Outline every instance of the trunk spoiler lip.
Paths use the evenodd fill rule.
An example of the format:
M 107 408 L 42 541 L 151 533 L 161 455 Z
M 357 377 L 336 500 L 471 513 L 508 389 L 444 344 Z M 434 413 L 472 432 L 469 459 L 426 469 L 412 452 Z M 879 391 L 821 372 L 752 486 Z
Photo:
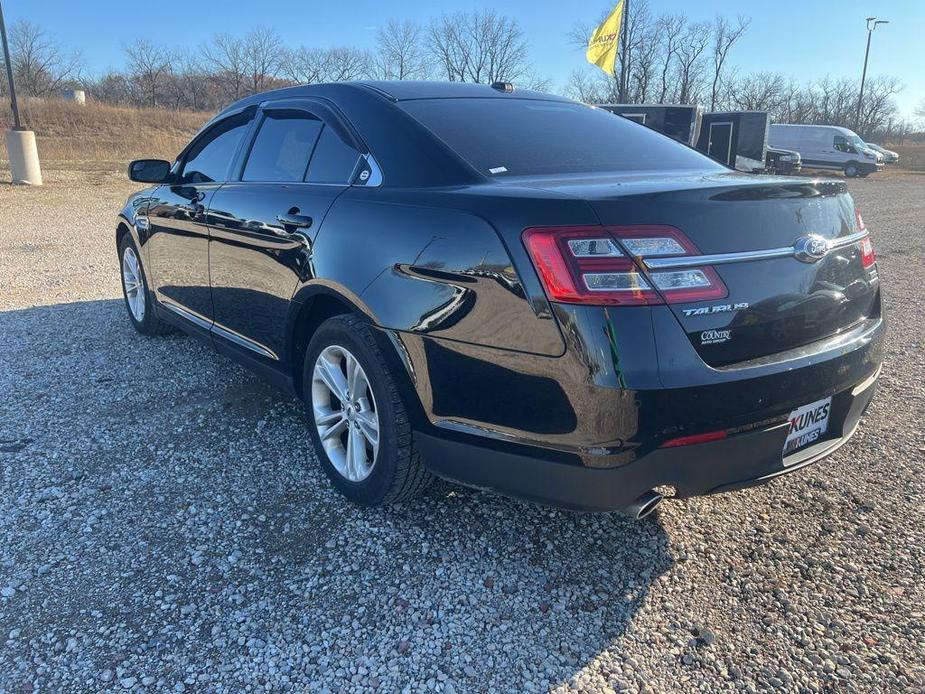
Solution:
M 770 249 L 707 255 L 654 258 L 647 258 L 642 261 L 649 270 L 657 270 L 696 267 L 708 265 L 719 265 L 787 257 L 797 257 L 797 249 L 796 245 Z M 826 255 L 833 251 L 856 243 L 868 236 L 869 232 L 865 230 L 833 239 L 826 239 Z

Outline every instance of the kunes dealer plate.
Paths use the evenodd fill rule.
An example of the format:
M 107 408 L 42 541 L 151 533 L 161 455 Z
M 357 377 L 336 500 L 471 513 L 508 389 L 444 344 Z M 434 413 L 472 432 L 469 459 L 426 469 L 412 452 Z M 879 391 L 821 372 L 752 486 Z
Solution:
M 802 448 L 820 440 L 827 430 L 830 416 L 832 398 L 830 397 L 803 406 L 792 411 L 789 416 L 790 428 L 783 448 L 784 464 L 787 464 L 786 456 Z

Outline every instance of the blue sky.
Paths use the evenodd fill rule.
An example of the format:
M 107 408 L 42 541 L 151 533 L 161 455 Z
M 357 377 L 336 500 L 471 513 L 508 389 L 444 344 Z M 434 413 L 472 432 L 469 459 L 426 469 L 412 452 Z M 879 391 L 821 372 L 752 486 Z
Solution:
M 409 18 L 424 22 L 439 13 L 492 7 L 518 20 L 530 41 L 532 56 L 541 74 L 548 75 L 560 89 L 574 68 L 583 65 L 583 54 L 568 42 L 568 31 L 577 23 L 592 23 L 608 6 L 608 0 L 497 0 L 493 3 L 456 0 L 427 3 L 404 0 L 373 1 L 263 0 L 217 0 L 2 0 L 8 24 L 25 16 L 55 34 L 62 43 L 80 49 L 93 73 L 122 63 L 121 47 L 140 35 L 168 45 L 197 45 L 216 32 L 244 33 L 258 23 L 275 28 L 287 43 L 324 46 L 337 45 L 373 46 L 377 27 L 393 18 Z M 745 72 L 769 70 L 783 72 L 799 79 L 860 76 L 866 37 L 864 18 L 874 14 L 892 21 L 875 32 L 868 74 L 898 76 L 906 87 L 898 99 L 902 114 L 907 117 L 925 97 L 925 1 L 921 0 L 773 0 L 757 3 L 732 0 L 648 0 L 654 11 L 681 11 L 695 20 L 711 19 L 715 14 L 745 14 L 753 18 L 749 33 L 735 51 L 731 61 Z

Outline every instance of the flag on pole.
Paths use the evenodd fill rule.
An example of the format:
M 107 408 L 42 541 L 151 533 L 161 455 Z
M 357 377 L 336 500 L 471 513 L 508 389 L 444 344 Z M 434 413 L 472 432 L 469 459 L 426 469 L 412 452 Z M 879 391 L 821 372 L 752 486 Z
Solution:
M 609 75 L 614 76 L 615 72 L 615 63 L 618 53 L 618 43 L 624 7 L 624 0 L 620 0 L 609 16 L 594 31 L 589 40 L 586 55 L 588 62 L 596 65 Z

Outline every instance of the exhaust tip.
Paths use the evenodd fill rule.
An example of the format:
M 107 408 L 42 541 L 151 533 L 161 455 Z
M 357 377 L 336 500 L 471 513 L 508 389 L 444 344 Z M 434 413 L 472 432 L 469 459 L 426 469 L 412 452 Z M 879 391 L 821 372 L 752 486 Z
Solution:
M 649 490 L 640 496 L 638 499 L 625 509 L 625 513 L 636 520 L 641 520 L 652 513 L 661 503 L 664 499 L 663 495 L 653 490 Z

